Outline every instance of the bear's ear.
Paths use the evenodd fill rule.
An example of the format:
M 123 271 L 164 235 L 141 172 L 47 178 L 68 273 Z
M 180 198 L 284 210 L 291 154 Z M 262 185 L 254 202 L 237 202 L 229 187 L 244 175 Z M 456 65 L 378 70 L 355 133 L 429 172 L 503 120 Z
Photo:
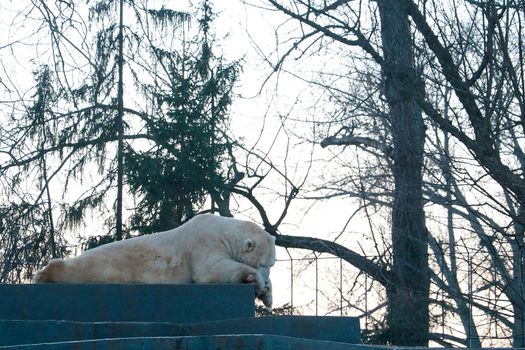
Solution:
M 243 250 L 244 252 L 248 252 L 252 251 L 255 247 L 255 241 L 252 239 L 248 238 L 247 240 L 246 238 L 243 244 Z

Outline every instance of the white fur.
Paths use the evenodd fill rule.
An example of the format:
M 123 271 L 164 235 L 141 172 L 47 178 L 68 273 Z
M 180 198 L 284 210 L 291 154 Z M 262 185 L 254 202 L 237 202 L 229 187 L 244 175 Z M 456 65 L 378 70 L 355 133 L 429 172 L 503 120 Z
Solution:
M 89 250 L 77 257 L 66 259 L 54 259 L 35 275 L 34 282 L 39 283 L 53 282 L 60 283 L 168 283 L 172 284 L 191 283 L 255 283 L 257 296 L 268 306 L 272 304 L 271 285 L 269 277 L 269 268 L 275 264 L 275 238 L 252 222 L 206 214 L 196 216 L 183 225 L 171 230 L 111 243 Z

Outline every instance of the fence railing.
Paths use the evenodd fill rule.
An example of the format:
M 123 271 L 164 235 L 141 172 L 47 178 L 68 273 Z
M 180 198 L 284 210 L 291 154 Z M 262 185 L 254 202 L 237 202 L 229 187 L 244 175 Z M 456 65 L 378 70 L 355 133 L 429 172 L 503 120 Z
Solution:
M 516 334 L 517 327 L 513 326 L 516 318 L 516 306 L 509 301 L 510 286 L 504 283 L 492 267 L 490 257 L 484 254 L 462 253 L 454 257 L 454 271 L 450 270 L 451 256 L 444 254 L 438 257 L 431 255 L 429 259 L 432 271 L 430 293 L 431 344 L 439 345 L 472 347 L 478 344 L 489 347 L 496 347 L 512 346 L 513 339 L 524 338 L 524 334 Z M 322 254 L 321 255 L 309 253 L 306 257 L 281 256 L 272 270 L 271 276 L 274 289 L 274 302 L 277 312 L 311 315 L 338 315 L 359 317 L 365 341 L 376 342 L 388 342 L 388 337 L 382 333 L 386 326 L 387 301 L 385 287 L 341 258 Z M 520 279 L 511 292 L 517 294 L 525 301 L 525 286 Z M 378 256 L 369 256 L 370 260 Z M 525 310 L 518 310 L 525 315 Z

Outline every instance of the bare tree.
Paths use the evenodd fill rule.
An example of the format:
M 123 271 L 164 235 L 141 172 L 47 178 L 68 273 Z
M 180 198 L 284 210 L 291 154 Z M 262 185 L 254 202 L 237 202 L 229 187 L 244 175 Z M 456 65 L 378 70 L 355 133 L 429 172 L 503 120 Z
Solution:
M 332 45 L 335 51 L 351 53 L 340 57 L 351 60 L 359 55 L 353 48 L 360 48 L 369 60 L 367 64 L 381 71 L 385 96 L 390 112 L 395 108 L 388 95 L 389 81 L 402 82 L 395 103 L 413 101 L 427 118 L 426 127 L 437 125 L 454 142 L 454 152 L 448 152 L 439 145 L 442 139 L 434 132 L 429 139 L 435 147 L 427 155 L 429 160 L 425 185 L 425 198 L 449 211 L 449 221 L 444 225 L 450 229 L 446 245 L 432 243 L 433 250 L 440 245 L 450 255 L 449 266 L 443 261 L 437 265 L 448 269 L 445 281 L 432 273 L 433 280 L 448 292 L 458 303 L 465 333 L 470 335 L 470 345 L 479 343 L 480 335 L 474 330 L 471 307 L 481 310 L 490 318 L 496 313 L 491 300 L 469 300 L 463 291 L 465 287 L 458 274 L 458 260 L 465 251 L 455 249 L 458 239 L 454 237 L 454 221 L 465 220 L 472 229 L 457 230 L 463 236 L 470 232 L 469 243 L 480 244 L 480 248 L 492 258 L 489 268 L 474 272 L 479 278 L 479 289 L 497 288 L 511 300 L 516 318 L 514 324 L 514 344 L 519 345 L 523 336 L 520 330 L 522 271 L 521 260 L 523 241 L 521 234 L 523 193 L 522 153 L 519 141 L 523 134 L 523 84 L 522 27 L 523 7 L 521 3 L 478 2 L 466 1 L 417 3 L 406 0 L 394 3 L 390 1 L 368 2 L 335 1 L 331 3 L 321 2 L 288 2 L 268 1 L 271 6 L 299 23 L 296 37 L 284 39 L 294 42 L 272 66 L 283 69 L 288 58 L 301 59 L 306 52 Z M 386 165 L 396 151 L 395 126 L 383 122 L 388 132 L 368 133 L 360 118 L 350 117 L 364 112 L 371 99 L 362 94 L 350 102 L 333 125 L 342 125 L 322 140 L 321 145 L 353 145 L 372 154 L 384 155 Z M 330 196 L 367 196 L 370 203 L 382 203 L 388 208 L 389 199 L 382 201 L 376 193 L 363 191 L 357 186 L 352 189 L 337 189 L 335 184 L 323 186 Z M 395 66 L 388 59 L 388 50 L 405 38 L 411 39 L 403 52 L 396 52 L 399 59 L 415 53 L 415 63 Z M 399 11 L 409 29 L 405 31 L 393 30 L 393 10 Z M 340 87 L 315 81 L 314 86 L 336 90 Z M 496 317 L 508 325 L 508 318 L 504 311 Z M 355 73 L 354 82 L 363 84 L 365 78 Z M 503 284 L 489 277 L 496 271 Z M 382 90 L 368 85 L 370 95 Z M 413 137 L 414 146 L 423 143 L 419 137 Z M 510 253 L 508 258 L 501 256 L 502 249 Z M 448 169 L 442 166 L 444 159 L 449 163 Z M 424 159 L 414 154 L 414 162 Z M 395 159 L 391 168 L 395 178 Z M 508 232 L 510 222 L 515 232 Z M 419 165 L 412 164 L 410 169 L 418 169 Z M 476 201 L 469 193 L 476 192 Z M 440 173 L 444 176 L 439 179 L 435 175 Z M 419 128 L 425 128 L 419 120 Z M 445 197 L 439 195 L 443 189 Z M 338 97 L 345 93 L 338 91 Z
M 298 40 L 305 41 L 311 35 L 324 36 L 348 46 L 361 46 L 374 58 L 381 68 L 384 79 L 384 91 L 389 111 L 389 131 L 391 132 L 394 186 L 392 212 L 392 241 L 393 261 L 391 273 L 395 277 L 385 282 L 389 299 L 389 337 L 394 344 L 405 345 L 426 345 L 428 340 L 428 295 L 429 287 L 427 237 L 423 208 L 422 187 L 423 148 L 425 137 L 425 129 L 421 113 L 410 90 L 413 86 L 415 77 L 414 59 L 412 53 L 412 41 L 407 13 L 399 4 L 391 1 L 378 1 L 383 55 L 367 41 L 358 23 L 354 25 L 331 15 L 332 11 L 336 13 L 346 6 L 345 2 L 337 2 L 328 6 L 312 3 L 286 6 L 276 1 L 268 1 L 277 9 L 310 28 L 311 32 Z M 323 146 L 331 144 L 350 144 L 341 137 L 337 138 L 332 137 L 323 141 Z M 359 18 L 359 9 L 350 8 L 350 15 Z M 376 141 L 371 143 L 369 138 L 367 143 L 377 146 L 381 144 Z M 352 142 L 366 141 L 351 137 Z M 325 22 L 335 22 L 331 26 Z M 349 39 L 348 35 L 356 38 Z

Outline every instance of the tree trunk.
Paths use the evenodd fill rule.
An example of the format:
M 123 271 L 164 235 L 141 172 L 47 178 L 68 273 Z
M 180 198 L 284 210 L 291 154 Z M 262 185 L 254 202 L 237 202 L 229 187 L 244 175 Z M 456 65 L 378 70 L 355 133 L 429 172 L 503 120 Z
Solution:
M 397 277 L 387 288 L 389 313 L 388 318 L 390 337 L 393 344 L 408 346 L 427 346 L 429 334 L 429 286 L 428 243 L 422 196 L 422 171 L 425 128 L 421 112 L 414 99 L 412 90 L 420 88 L 416 86 L 414 77 L 415 71 L 410 28 L 407 14 L 397 0 L 378 0 L 385 63 L 383 71 L 385 88 L 385 94 L 390 111 L 391 131 L 394 146 L 393 157 L 394 162 L 393 171 L 395 185 L 392 215 L 392 242 L 393 264 L 392 271 Z
M 521 348 L 525 347 L 525 305 L 524 298 L 525 292 L 524 288 L 525 274 L 525 255 L 524 246 L 525 226 L 520 222 L 523 222 L 525 215 L 525 212 L 519 203 L 516 209 L 517 215 L 522 220 L 517 220 L 514 225 L 515 233 L 515 237 L 512 243 L 513 256 L 512 257 L 512 279 L 509 288 L 507 288 L 507 294 L 511 302 L 514 316 L 512 331 L 514 348 Z
M 507 288 L 506 293 L 511 303 L 514 317 L 512 329 L 513 341 L 513 348 L 520 348 L 525 347 L 525 224 L 525 207 L 520 200 L 515 205 L 510 193 L 506 192 L 505 194 L 509 209 L 514 215 L 517 218 L 514 223 L 514 238 L 511 242 L 512 252 L 512 278 L 510 282 L 510 288 Z M 514 145 L 514 152 L 519 160 L 520 167 L 522 174 L 525 170 L 525 155 L 521 147 L 515 132 L 511 128 L 510 135 Z

